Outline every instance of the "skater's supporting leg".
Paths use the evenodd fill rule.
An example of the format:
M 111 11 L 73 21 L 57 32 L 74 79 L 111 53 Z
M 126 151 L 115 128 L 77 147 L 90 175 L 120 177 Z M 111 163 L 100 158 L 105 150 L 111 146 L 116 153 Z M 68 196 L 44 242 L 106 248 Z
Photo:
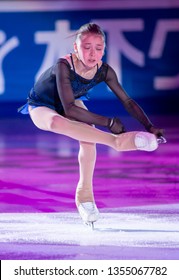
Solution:
M 78 207 L 80 203 L 89 202 L 94 202 L 93 187 L 93 175 L 95 166 L 96 158 L 96 144 L 87 142 L 79 141 L 80 147 L 78 156 L 79 166 L 79 180 L 76 191 L 76 203 L 77 207 Z M 75 103 L 78 106 L 84 109 L 88 110 L 87 108 L 81 100 L 76 100 Z
M 80 142 L 80 148 L 78 157 L 79 163 L 79 172 L 80 176 L 76 191 L 76 203 L 77 207 L 78 207 L 80 203 L 89 202 L 94 202 L 93 189 L 93 176 L 96 159 L 96 145 L 92 143 L 82 142 Z

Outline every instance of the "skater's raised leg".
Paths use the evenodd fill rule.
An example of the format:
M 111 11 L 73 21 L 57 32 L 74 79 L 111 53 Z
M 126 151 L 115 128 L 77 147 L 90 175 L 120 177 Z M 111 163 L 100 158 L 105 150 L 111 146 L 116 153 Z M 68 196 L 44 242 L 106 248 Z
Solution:
M 65 135 L 79 141 L 102 144 L 110 146 L 115 149 L 117 143 L 115 142 L 116 138 L 116 135 L 109 133 L 105 132 L 87 124 L 80 122 L 71 120 L 64 117 L 60 115 L 53 110 L 49 108 L 45 107 L 38 107 L 34 109 L 33 110 L 30 106 L 30 115 L 32 120 L 37 127 L 43 130 L 50 131 L 59 134 Z
M 113 148 L 118 151 L 128 151 L 140 149 L 148 151 L 148 147 L 144 148 L 138 147 L 138 143 L 135 142 L 135 136 L 139 133 L 138 131 L 134 132 L 127 132 L 122 134 L 116 135 L 111 133 L 105 132 L 87 124 L 75 121 L 70 120 L 58 114 L 53 110 L 46 107 L 37 107 L 37 108 L 30 110 L 30 115 L 35 125 L 39 128 L 43 130 L 50 131 L 59 134 L 65 135 L 77 140 L 85 142 L 103 144 Z M 156 138 L 152 133 L 143 132 L 143 135 L 146 135 L 147 139 L 157 142 Z M 152 134 L 152 139 L 148 136 Z M 156 146 L 157 149 L 157 143 Z

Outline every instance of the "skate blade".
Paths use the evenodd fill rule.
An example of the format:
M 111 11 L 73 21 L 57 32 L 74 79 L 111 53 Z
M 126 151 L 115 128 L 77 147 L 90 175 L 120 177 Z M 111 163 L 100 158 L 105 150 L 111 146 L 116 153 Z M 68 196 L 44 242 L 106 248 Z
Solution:
M 167 142 L 167 140 L 162 136 L 160 136 L 157 140 L 158 144 L 162 144 Z
M 93 230 L 94 230 L 94 222 L 84 222 L 85 225 L 89 227 Z

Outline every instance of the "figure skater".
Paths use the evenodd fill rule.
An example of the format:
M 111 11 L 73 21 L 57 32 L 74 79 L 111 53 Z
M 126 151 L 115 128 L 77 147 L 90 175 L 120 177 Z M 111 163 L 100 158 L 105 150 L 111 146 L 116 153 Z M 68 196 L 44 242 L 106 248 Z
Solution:
M 88 23 L 80 27 L 75 35 L 74 52 L 58 59 L 56 63 L 42 74 L 29 93 L 26 104 L 19 108 L 19 112 L 24 113 L 29 113 L 33 122 L 39 129 L 59 134 L 65 135 L 79 141 L 79 153 L 78 157 L 79 165 L 79 179 L 76 190 L 75 202 L 80 215 L 84 223 L 93 223 L 99 218 L 99 211 L 96 205 L 93 190 L 93 176 L 96 158 L 96 144 L 102 144 L 111 147 L 117 151 L 130 151 L 135 150 L 154 151 L 158 146 L 158 138 L 163 137 L 163 130 L 154 126 L 142 109 L 124 90 L 118 80 L 115 72 L 111 66 L 102 61 L 105 48 L 105 35 L 102 29 L 96 23 Z M 126 132 L 124 127 L 119 118 L 115 117 L 111 118 L 88 111 L 82 100 L 90 89 L 101 82 L 105 82 L 123 105 L 130 115 L 137 119 L 144 127 L 145 131 L 136 131 Z M 95 125 L 101 126 L 101 129 L 95 127 Z M 109 132 L 102 129 L 107 128 Z

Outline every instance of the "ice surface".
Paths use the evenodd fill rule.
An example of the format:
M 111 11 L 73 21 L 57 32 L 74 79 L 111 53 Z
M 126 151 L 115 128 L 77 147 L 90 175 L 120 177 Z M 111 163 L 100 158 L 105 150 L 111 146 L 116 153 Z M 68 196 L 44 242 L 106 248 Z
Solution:
M 83 224 L 78 214 L 74 212 L 58 213 L 5 213 L 0 214 L 0 245 L 2 258 L 6 259 L 10 256 L 15 259 L 19 256 L 22 258 L 36 258 L 44 256 L 51 258 L 99 259 L 116 258 L 126 258 L 126 251 L 124 255 L 124 250 L 128 251 L 127 256 L 133 259 L 140 258 L 179 259 L 179 205 L 163 205 L 143 207 L 130 207 L 119 209 L 115 208 L 103 210 L 100 216 L 99 221 L 95 223 L 95 230 L 92 230 Z M 91 249 L 96 247 L 96 251 Z

